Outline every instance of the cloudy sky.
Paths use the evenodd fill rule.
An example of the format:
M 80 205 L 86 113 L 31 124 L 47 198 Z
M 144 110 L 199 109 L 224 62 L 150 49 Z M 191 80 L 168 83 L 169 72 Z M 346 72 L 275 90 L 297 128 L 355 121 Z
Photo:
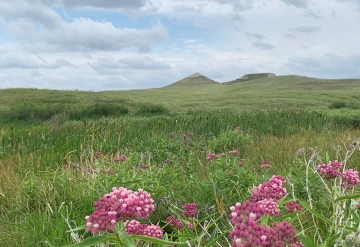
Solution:
M 360 78 L 360 0 L 0 0 L 0 88 L 21 87 L 61 89 L 74 89 L 98 91 L 158 87 L 166 85 L 194 73 L 199 72 L 215 80 L 222 82 L 238 78 L 247 73 L 262 72 L 272 72 L 280 75 L 293 74 L 325 78 Z

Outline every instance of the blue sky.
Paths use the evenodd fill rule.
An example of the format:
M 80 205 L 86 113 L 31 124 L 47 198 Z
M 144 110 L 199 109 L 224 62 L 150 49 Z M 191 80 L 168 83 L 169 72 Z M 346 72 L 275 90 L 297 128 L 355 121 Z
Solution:
M 360 63 L 360 0 L 120 0 L 0 0 L 0 88 L 22 87 L 60 89 L 74 89 L 98 91 L 161 87 L 183 78 L 195 72 L 199 72 L 215 80 L 222 82 L 238 78 L 248 73 L 272 72 L 279 75 L 294 74 L 306 76 L 326 78 L 360 78 L 360 71 L 357 67 Z

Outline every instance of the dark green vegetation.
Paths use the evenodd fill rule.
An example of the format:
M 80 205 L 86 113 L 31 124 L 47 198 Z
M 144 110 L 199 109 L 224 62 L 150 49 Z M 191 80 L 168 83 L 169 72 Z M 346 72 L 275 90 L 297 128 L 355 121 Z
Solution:
M 359 80 L 327 80 L 289 76 L 257 79 L 226 85 L 206 81 L 205 85 L 198 81 L 191 87 L 179 84 L 159 89 L 101 92 L 62 91 L 27 89 L 0 90 L 1 127 L 0 133 L 0 246 L 60 246 L 74 242 L 67 230 L 85 223 L 84 216 L 91 214 L 93 202 L 117 185 L 133 189 L 142 188 L 151 193 L 156 202 L 156 211 L 151 217 L 152 222 L 161 224 L 170 213 L 167 208 L 189 202 L 198 202 L 200 218 L 212 214 L 225 213 L 218 226 L 227 224 L 228 206 L 249 197 L 249 189 L 276 174 L 288 177 L 299 188 L 304 188 L 301 161 L 296 155 L 303 147 L 306 155 L 316 148 L 324 161 L 327 154 L 330 159 L 342 159 L 350 141 L 360 136 L 360 130 L 354 124 L 357 119 L 360 90 Z M 318 177 L 310 177 L 314 205 L 324 214 L 331 213 L 325 193 L 319 186 Z M 205 159 L 209 152 L 228 154 L 233 149 L 240 150 L 240 156 L 234 157 L 227 155 L 212 163 L 207 163 Z M 360 169 L 360 154 L 356 152 L 348 163 L 351 168 Z M 273 166 L 267 170 L 262 170 L 258 167 L 265 158 Z M 306 189 L 295 190 L 296 197 L 306 200 Z M 120 155 L 127 155 L 127 160 L 121 163 L 113 160 Z M 345 107 L 328 107 L 338 101 L 345 102 Z M 310 221 L 309 216 L 302 216 L 305 227 Z M 197 78 L 187 79 L 188 85 Z M 141 168 L 142 163 L 150 166 L 145 169 Z M 236 165 L 240 161 L 245 165 L 241 167 Z M 86 236 L 91 234 L 80 232 Z

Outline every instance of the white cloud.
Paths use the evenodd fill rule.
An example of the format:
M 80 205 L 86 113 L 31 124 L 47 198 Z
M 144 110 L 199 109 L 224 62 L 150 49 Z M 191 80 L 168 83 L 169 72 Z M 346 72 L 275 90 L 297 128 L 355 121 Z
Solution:
M 63 58 L 56 59 L 56 60 L 52 62 L 48 62 L 41 57 L 32 56 L 20 54 L 7 54 L 5 55 L 0 56 L 0 68 L 5 69 L 13 68 L 24 69 L 36 69 L 40 68 L 49 69 L 55 69 L 63 67 L 71 67 L 76 66 Z

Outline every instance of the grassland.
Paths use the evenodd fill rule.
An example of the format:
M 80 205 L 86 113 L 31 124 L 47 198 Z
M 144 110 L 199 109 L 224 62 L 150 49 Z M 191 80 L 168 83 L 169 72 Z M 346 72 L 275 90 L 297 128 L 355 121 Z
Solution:
M 313 209 L 330 220 L 331 224 L 321 218 L 313 220 L 311 211 L 305 211 L 298 215 L 282 213 L 284 218 L 290 221 L 303 236 L 318 236 L 313 245 L 309 244 L 304 246 L 334 246 L 323 240 L 335 236 L 338 229 L 336 212 L 340 214 L 334 203 L 333 197 L 340 194 L 329 195 L 320 177 L 312 169 L 309 175 L 307 168 L 315 169 L 318 164 L 337 159 L 343 161 L 349 168 L 360 169 L 360 157 L 359 146 L 354 145 L 360 136 L 360 132 L 345 116 L 352 120 L 357 118 L 360 91 L 359 80 L 327 80 L 289 76 L 257 79 L 227 85 L 212 83 L 198 83 L 192 86 L 179 83 L 159 89 L 99 92 L 64 91 L 25 89 L 0 90 L 1 127 L 0 135 L 0 246 L 63 246 L 77 241 L 67 230 L 85 224 L 84 217 L 93 212 L 93 202 L 116 186 L 135 190 L 141 188 L 151 193 L 156 205 L 156 211 L 144 222 L 159 223 L 168 234 L 173 233 L 177 230 L 166 225 L 165 219 L 185 203 L 196 202 L 199 206 L 197 233 L 181 232 L 173 241 L 199 240 L 202 219 L 209 216 L 208 221 L 213 223 L 210 230 L 220 239 L 212 243 L 213 236 L 203 235 L 197 246 L 229 246 L 227 235 L 220 235 L 230 229 L 228 208 L 238 202 L 243 202 L 249 198 L 251 188 L 267 180 L 273 175 L 285 176 L 288 182 L 289 197 L 306 202 L 310 190 Z M 354 207 L 359 197 L 347 200 L 348 211 L 359 217 Z M 218 159 L 207 163 L 206 158 L 210 153 L 225 154 Z M 266 159 L 272 166 L 268 169 L 261 169 L 260 165 Z M 78 238 L 91 237 L 90 233 L 80 230 Z M 330 104 L 344 102 L 339 109 L 329 109 Z M 343 238 L 345 245 L 353 247 L 354 241 Z M 121 163 L 115 159 L 123 154 L 128 158 Z M 228 155 L 234 149 L 241 151 L 239 156 Z M 357 187 L 350 191 L 340 193 L 360 193 Z M 356 229 L 358 223 L 346 229 Z M 268 221 L 277 221 L 276 216 Z M 179 246 L 189 246 L 185 243 Z

